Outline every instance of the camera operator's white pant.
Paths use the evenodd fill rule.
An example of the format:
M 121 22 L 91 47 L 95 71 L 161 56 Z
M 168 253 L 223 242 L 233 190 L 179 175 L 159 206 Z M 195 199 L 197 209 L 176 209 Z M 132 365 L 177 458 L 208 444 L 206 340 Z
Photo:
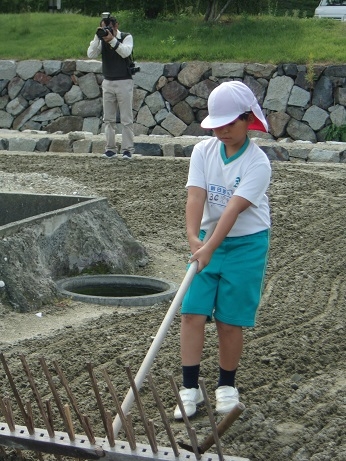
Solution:
M 116 130 L 116 120 L 118 108 L 120 115 L 120 122 L 122 126 L 122 133 L 121 152 L 128 150 L 133 154 L 134 152 L 133 111 L 132 113 L 133 95 L 133 89 L 134 85 L 132 79 L 111 81 L 104 79 L 102 83 L 103 97 L 103 118 L 105 126 L 106 146 L 106 151 L 109 150 L 116 152 L 115 134 Z

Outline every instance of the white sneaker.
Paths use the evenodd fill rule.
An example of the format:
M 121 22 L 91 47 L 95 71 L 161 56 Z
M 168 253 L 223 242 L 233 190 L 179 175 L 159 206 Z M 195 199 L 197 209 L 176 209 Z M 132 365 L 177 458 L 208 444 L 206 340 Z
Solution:
M 197 409 L 197 405 L 202 403 L 204 400 L 204 398 L 200 388 L 196 389 L 197 388 L 188 388 L 182 387 L 179 393 L 181 399 L 186 413 L 187 417 L 191 417 L 196 413 Z M 182 414 L 178 405 L 177 405 L 174 411 L 174 419 L 181 419 L 183 418 Z
M 233 409 L 239 402 L 239 393 L 237 389 L 233 387 L 229 386 L 221 386 L 216 389 L 215 393 L 216 397 L 216 411 L 219 413 L 227 413 Z

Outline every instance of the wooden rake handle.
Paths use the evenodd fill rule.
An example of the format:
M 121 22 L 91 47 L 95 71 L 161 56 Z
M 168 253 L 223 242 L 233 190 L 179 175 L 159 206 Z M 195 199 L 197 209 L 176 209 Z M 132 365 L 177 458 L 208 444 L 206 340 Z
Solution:
M 217 433 L 220 438 L 233 423 L 235 422 L 245 409 L 245 405 L 241 403 L 238 403 L 221 421 L 217 426 Z M 214 435 L 210 434 L 198 447 L 200 453 L 202 454 L 206 452 L 210 448 L 214 445 L 215 441 Z
M 240 415 L 244 411 L 245 407 L 242 403 L 238 403 L 221 421 L 216 428 L 217 432 L 217 436 L 220 438 L 226 431 L 235 421 Z M 212 432 L 197 448 L 199 454 L 203 454 L 209 450 L 213 446 L 215 442 L 215 438 Z M 190 452 L 194 452 L 193 446 L 181 441 L 177 443 L 181 448 Z
M 149 372 L 153 362 L 160 348 L 169 329 L 180 306 L 184 296 L 196 273 L 198 266 L 198 262 L 194 261 L 190 266 L 174 298 L 170 307 L 167 312 L 151 345 L 134 379 L 135 384 L 138 390 L 141 388 L 144 380 Z M 127 415 L 134 401 L 134 394 L 131 387 L 130 388 L 123 402 L 122 407 L 123 413 Z M 113 422 L 113 429 L 115 438 L 117 437 L 122 425 L 119 415 L 117 414 Z M 216 226 L 216 223 L 210 226 L 203 240 L 205 242 L 210 238 Z

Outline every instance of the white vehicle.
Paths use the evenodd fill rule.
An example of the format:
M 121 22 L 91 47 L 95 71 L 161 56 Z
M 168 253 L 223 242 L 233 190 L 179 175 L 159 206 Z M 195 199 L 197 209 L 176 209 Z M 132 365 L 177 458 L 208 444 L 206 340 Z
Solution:
M 342 21 L 346 21 L 346 0 L 342 1 L 343 0 L 321 0 L 320 5 L 316 8 L 314 16 L 316 18 L 320 18 L 333 19 Z

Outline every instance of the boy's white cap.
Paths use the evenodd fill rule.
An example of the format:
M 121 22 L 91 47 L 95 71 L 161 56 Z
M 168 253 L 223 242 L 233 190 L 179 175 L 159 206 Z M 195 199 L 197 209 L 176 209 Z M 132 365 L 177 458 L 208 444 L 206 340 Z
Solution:
M 268 125 L 256 98 L 253 93 L 244 83 L 237 81 L 223 82 L 211 92 L 208 99 L 208 111 L 209 115 L 201 122 L 201 127 L 208 129 L 212 129 L 224 126 L 234 121 L 242 114 L 246 112 L 252 112 L 255 118 L 254 122 L 247 127 L 250 130 L 268 131 Z

